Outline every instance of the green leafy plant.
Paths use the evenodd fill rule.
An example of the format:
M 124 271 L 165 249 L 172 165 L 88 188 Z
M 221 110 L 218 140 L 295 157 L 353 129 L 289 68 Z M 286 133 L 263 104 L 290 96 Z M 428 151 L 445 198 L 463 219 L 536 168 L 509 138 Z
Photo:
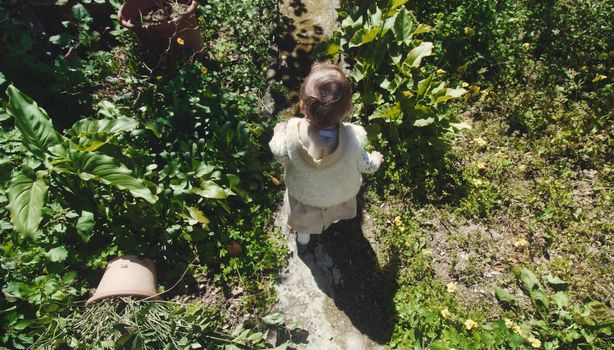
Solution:
M 386 241 L 394 247 L 403 247 L 402 268 L 399 277 L 400 288 L 394 297 L 397 321 L 389 344 L 391 348 L 468 349 L 490 349 L 494 348 L 511 349 L 538 348 L 549 349 L 566 348 L 599 349 L 606 348 L 614 326 L 614 319 L 607 306 L 600 302 L 591 300 L 584 303 L 572 302 L 567 293 L 568 283 L 557 277 L 550 275 L 545 278 L 546 284 L 528 268 L 519 268 L 516 273 L 518 286 L 531 303 L 522 303 L 517 293 L 509 293 L 513 286 L 495 287 L 495 296 L 505 311 L 497 315 L 494 321 L 489 321 L 478 311 L 472 311 L 458 305 L 453 296 L 456 291 L 456 284 L 446 285 L 434 278 L 430 249 L 425 249 L 425 238 L 420 235 L 419 224 L 414 220 L 398 218 L 394 229 L 389 229 Z
M 8 189 L 9 207 L 11 218 L 16 230 L 24 235 L 34 235 L 41 221 L 43 207 L 51 175 L 58 182 L 53 185 L 60 187 L 69 187 L 77 181 L 92 181 L 130 192 L 133 196 L 153 203 L 157 202 L 157 197 L 142 179 L 135 177 L 132 171 L 116 159 L 95 150 L 99 144 L 91 145 L 83 151 L 79 150 L 81 147 L 67 139 L 62 140 L 54 128 L 47 114 L 33 101 L 13 86 L 9 86 L 7 93 L 9 100 L 7 107 L 8 114 L 15 118 L 15 125 L 22 135 L 23 145 L 35 156 L 35 161 L 44 166 L 45 170 L 38 170 L 25 166 L 10 183 Z M 126 119 L 110 121 L 80 121 L 71 132 L 80 137 L 89 134 L 104 134 L 107 138 L 136 127 L 136 122 Z
M 453 131 L 468 127 L 449 111 L 449 103 L 467 93 L 464 88 L 451 86 L 445 79 L 445 73 L 426 60 L 433 55 L 433 43 L 423 39 L 424 35 L 432 30 L 430 26 L 419 22 L 404 5 L 406 1 L 388 1 L 385 6 L 372 6 L 368 12 L 340 13 L 343 17 L 340 28 L 331 39 L 319 48 L 321 55 L 346 57 L 349 64 L 349 76 L 354 83 L 356 92 L 354 96 L 355 114 L 365 126 L 371 138 L 390 151 L 386 165 L 393 172 L 392 177 L 405 177 L 408 172 L 421 183 L 427 174 L 433 174 L 443 167 L 442 161 L 447 145 L 446 135 Z

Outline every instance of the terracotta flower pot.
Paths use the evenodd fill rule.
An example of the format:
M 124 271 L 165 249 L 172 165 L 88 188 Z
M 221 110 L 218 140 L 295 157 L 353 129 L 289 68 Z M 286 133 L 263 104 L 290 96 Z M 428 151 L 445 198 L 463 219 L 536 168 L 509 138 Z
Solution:
M 126 0 L 118 12 L 118 17 L 122 25 L 134 31 L 140 41 L 146 46 L 156 51 L 163 51 L 169 48 L 171 49 L 184 46 L 191 49 L 196 52 L 203 50 L 204 44 L 201 33 L 199 29 L 195 13 L 197 5 L 197 0 L 177 0 L 181 3 L 190 5 L 184 13 L 173 19 L 164 22 L 153 24 L 141 24 L 141 16 L 151 11 L 158 8 L 155 1 L 151 0 Z
M 131 296 L 152 297 L 152 299 L 159 299 L 156 295 L 156 286 L 157 282 L 156 277 L 155 267 L 152 261 L 148 259 L 141 259 L 133 255 L 126 255 L 115 259 L 109 263 L 101 280 L 93 296 L 87 300 L 86 305 L 101 299 L 113 296 Z

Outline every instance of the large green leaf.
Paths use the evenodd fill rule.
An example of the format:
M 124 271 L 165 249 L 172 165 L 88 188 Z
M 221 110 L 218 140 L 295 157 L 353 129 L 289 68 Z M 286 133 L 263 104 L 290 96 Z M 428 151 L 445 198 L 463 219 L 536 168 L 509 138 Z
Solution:
M 68 253 L 67 249 L 63 246 L 59 246 L 61 247 L 52 248 L 45 254 L 48 259 L 53 262 L 61 262 L 67 259 Z
M 418 84 L 417 95 L 420 97 L 424 95 L 430 87 L 432 82 L 433 74 L 430 74 L 428 77 L 418 82 Z
M 377 35 L 380 31 L 380 27 L 372 28 L 371 29 L 363 28 L 357 31 L 354 35 L 350 41 L 349 47 L 357 47 L 369 43 L 375 39 Z
M 77 233 L 82 240 L 87 243 L 90 239 L 92 234 L 95 222 L 94 214 L 91 212 L 83 210 L 79 218 L 75 228 L 76 228 Z
M 526 268 L 523 268 L 520 273 L 519 278 L 522 283 L 523 288 L 527 291 L 530 291 L 534 289 L 541 289 L 541 285 L 536 275 L 530 270 Z
M 392 122 L 399 121 L 402 112 L 399 103 L 392 104 L 388 103 L 379 106 L 369 117 L 369 120 L 379 119 L 383 119 L 387 122 Z
M 463 95 L 468 91 L 460 87 L 456 89 L 452 88 L 447 88 L 444 95 L 437 97 L 436 100 L 437 103 L 444 102 L 448 100 L 457 98 Z
M 517 306 L 517 302 L 515 298 L 513 296 L 503 289 L 499 287 L 495 287 L 495 294 L 498 301 L 506 308 L 513 307 Z
M 192 188 L 191 192 L 205 198 L 212 199 L 223 199 L 227 198 L 227 194 L 221 186 L 210 180 L 202 181 L 201 186 L 196 188 Z
M 199 223 L 203 225 L 203 227 L 208 225 L 210 221 L 201 210 L 198 209 L 193 207 L 187 207 L 189 215 L 188 221 L 190 225 L 194 225 L 197 223 Z
M 419 67 L 422 59 L 424 57 L 432 55 L 433 43 L 423 41 L 421 44 L 410 51 L 403 64 L 409 67 Z
M 9 98 L 7 106 L 7 112 L 15 118 L 15 123 L 22 136 L 22 140 L 25 147 L 42 161 L 45 152 L 49 147 L 57 144 L 61 141 L 59 136 L 53 127 L 52 123 L 46 112 L 38 106 L 39 105 L 12 85 L 7 88 L 6 93 Z
M 42 209 L 45 201 L 45 197 L 48 189 L 48 185 L 45 180 L 43 171 L 34 174 L 31 170 L 30 172 L 21 172 L 16 175 L 9 184 L 8 189 L 8 194 L 9 202 L 8 207 L 15 230 L 24 235 L 31 235 L 36 232 L 42 219 Z
M 404 42 L 402 43 L 408 44 L 411 42 L 413 34 L 413 28 L 414 22 L 409 12 L 404 7 L 398 14 L 392 28 L 392 32 L 394 33 L 396 39 L 399 43 Z
M 390 10 L 393 11 L 399 7 L 403 5 L 409 1 L 407 0 L 393 0 L 391 5 Z
M 139 124 L 137 120 L 125 117 L 115 118 L 93 119 L 94 118 L 83 119 L 75 123 L 71 129 L 67 131 L 68 134 L 74 136 L 87 136 L 99 134 L 113 135 L 134 130 Z
M 78 176 L 85 181 L 94 180 L 128 191 L 135 197 L 142 198 L 151 203 L 155 203 L 158 197 L 145 185 L 144 181 L 133 176 L 132 171 L 115 159 L 109 156 L 96 152 L 92 152 L 70 151 L 68 155 L 74 166 Z
M 418 119 L 414 121 L 413 125 L 417 127 L 424 127 L 429 125 L 436 121 L 435 120 L 433 117 L 427 117 L 429 118 Z

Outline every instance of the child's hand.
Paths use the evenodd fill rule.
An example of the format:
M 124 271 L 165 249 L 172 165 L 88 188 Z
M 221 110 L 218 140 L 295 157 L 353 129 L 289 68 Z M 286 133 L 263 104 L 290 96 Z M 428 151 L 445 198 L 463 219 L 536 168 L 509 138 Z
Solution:
M 379 164 L 383 163 L 384 159 L 383 155 L 379 152 L 377 151 L 375 151 L 371 153 L 371 155 L 374 161 L 375 161 Z

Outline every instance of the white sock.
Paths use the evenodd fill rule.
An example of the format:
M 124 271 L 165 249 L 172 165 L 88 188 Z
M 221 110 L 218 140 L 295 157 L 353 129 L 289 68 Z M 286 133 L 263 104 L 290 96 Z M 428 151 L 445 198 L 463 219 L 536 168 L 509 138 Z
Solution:
M 304 245 L 309 243 L 310 239 L 310 234 L 302 233 L 297 233 L 297 242 L 300 244 Z

